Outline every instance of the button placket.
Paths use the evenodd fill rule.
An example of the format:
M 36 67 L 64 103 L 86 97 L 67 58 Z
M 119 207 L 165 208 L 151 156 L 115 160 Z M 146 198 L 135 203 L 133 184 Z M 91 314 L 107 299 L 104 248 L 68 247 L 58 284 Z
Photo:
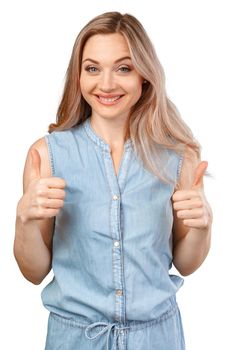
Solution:
M 121 175 L 124 170 L 125 159 L 123 159 L 123 163 L 121 169 L 119 170 L 119 174 L 118 179 L 115 173 L 110 152 L 104 150 L 103 157 L 108 181 L 111 195 L 110 202 L 110 222 L 111 234 L 113 239 L 112 244 L 112 260 L 113 282 L 113 290 L 115 301 L 115 320 L 119 322 L 125 322 L 125 296 L 123 292 L 124 290 L 123 262 L 122 240 L 121 223 L 120 224 L 121 216 L 121 195 L 119 183 L 118 181 L 124 177 Z
M 125 294 L 124 279 L 123 256 L 123 248 L 122 235 L 121 220 L 122 216 L 121 211 L 121 197 L 124 190 L 125 181 L 130 162 L 130 158 L 132 146 L 132 142 L 129 138 L 124 145 L 124 149 L 118 171 L 118 175 L 116 175 L 112 158 L 110 145 L 95 132 L 91 125 L 90 118 L 87 118 L 84 124 L 85 126 L 85 131 L 90 139 L 100 148 L 104 164 L 104 168 L 110 192 L 110 215 L 109 219 L 112 247 L 112 261 L 113 283 L 113 290 L 115 305 L 115 317 L 118 322 L 125 322 Z

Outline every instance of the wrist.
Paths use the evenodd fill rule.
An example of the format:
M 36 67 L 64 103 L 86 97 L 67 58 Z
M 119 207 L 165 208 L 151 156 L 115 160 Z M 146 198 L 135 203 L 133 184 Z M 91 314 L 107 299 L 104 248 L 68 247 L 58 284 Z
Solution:
M 24 207 L 23 198 L 23 196 L 19 201 L 17 205 L 16 214 L 16 220 L 20 222 L 20 223 L 24 225 L 25 224 L 29 222 L 30 220 L 28 216 L 26 215 Z
M 188 239 L 189 240 L 193 242 L 198 243 L 205 241 L 210 240 L 211 234 L 211 225 L 206 226 L 208 227 L 202 228 L 191 228 L 188 233 L 187 235 Z

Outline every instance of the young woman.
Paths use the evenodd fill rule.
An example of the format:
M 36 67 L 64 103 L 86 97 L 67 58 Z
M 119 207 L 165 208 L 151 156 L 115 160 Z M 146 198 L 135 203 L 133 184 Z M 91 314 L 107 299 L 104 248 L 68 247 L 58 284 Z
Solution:
M 42 291 L 43 304 L 50 312 L 45 350 L 65 349 L 70 350 L 108 349 L 167 350 L 185 350 L 185 343 L 180 312 L 176 300 L 176 293 L 183 283 L 183 278 L 169 273 L 172 263 L 183 277 L 192 274 L 202 263 L 209 252 L 212 218 L 212 211 L 204 195 L 203 179 L 208 163 L 200 161 L 200 146 L 166 94 L 164 73 L 151 41 L 139 21 L 131 15 L 109 12 L 92 19 L 81 31 L 76 39 L 68 68 L 63 96 L 58 109 L 56 124 L 50 125 L 48 134 L 34 143 L 29 149 L 24 170 L 24 193 L 17 206 L 16 230 L 14 247 L 15 257 L 24 276 L 34 284 L 39 284 L 53 268 L 54 278 Z

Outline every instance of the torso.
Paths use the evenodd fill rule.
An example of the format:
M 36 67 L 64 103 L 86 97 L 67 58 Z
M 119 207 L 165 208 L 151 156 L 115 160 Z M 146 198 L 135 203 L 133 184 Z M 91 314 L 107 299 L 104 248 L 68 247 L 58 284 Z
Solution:
M 117 149 L 119 150 L 111 151 L 111 154 L 112 158 L 115 171 L 117 177 L 118 175 L 119 169 L 121 161 L 123 154 L 123 149 Z

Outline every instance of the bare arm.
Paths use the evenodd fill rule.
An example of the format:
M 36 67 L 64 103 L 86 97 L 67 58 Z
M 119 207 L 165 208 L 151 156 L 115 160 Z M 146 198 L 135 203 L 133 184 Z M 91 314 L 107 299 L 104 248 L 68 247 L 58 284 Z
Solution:
M 182 275 L 186 276 L 194 272 L 204 261 L 210 249 L 211 237 L 212 215 L 212 211 L 209 204 L 206 199 L 203 187 L 203 169 L 201 178 L 200 177 L 197 185 L 193 185 L 196 177 L 196 169 L 200 164 L 201 170 L 203 168 L 203 164 L 192 151 L 186 152 L 182 168 L 181 177 L 178 186 L 178 190 L 174 192 L 173 199 L 174 216 L 173 233 L 173 261 L 174 265 Z
M 49 272 L 51 269 L 51 247 L 45 244 L 41 233 L 45 234 L 41 227 L 40 223 L 35 221 L 30 221 L 24 224 L 21 219 L 20 214 L 17 214 L 16 221 L 16 232 L 14 244 L 14 252 L 15 258 L 20 269 L 25 278 L 31 282 L 35 284 L 40 284 L 44 278 Z M 44 220 L 49 227 L 50 232 L 53 227 L 53 219 L 48 220 Z M 19 212 L 19 209 L 16 211 Z
M 30 147 L 25 164 L 23 178 L 23 195 L 19 201 L 17 206 L 14 248 L 14 255 L 20 269 L 25 278 L 35 284 L 40 284 L 51 269 L 52 251 L 52 240 L 54 225 L 54 219 L 59 210 L 63 205 L 63 201 L 65 194 L 63 190 L 65 180 L 51 177 L 51 169 L 49 161 L 48 152 L 46 141 L 42 138 L 37 141 Z M 38 153 L 32 155 L 33 149 Z M 48 185 L 53 188 L 49 189 Z

